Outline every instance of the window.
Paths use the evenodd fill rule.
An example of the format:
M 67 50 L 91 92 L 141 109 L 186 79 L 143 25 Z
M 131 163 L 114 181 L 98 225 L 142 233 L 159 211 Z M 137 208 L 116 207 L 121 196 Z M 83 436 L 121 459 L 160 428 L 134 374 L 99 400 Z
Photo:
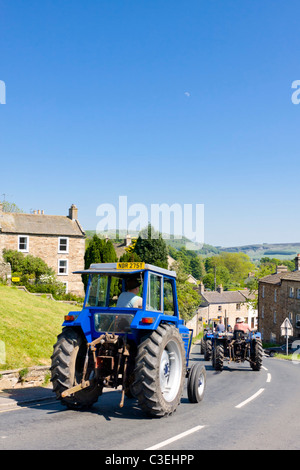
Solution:
M 69 239 L 66 237 L 59 237 L 58 242 L 58 252 L 61 253 L 68 253 L 69 251 Z
M 239 303 L 237 304 L 236 305 L 236 310 L 241 310 L 241 304 Z
M 277 289 L 275 289 L 274 292 L 274 302 L 277 302 Z
M 261 313 L 261 317 L 263 320 L 264 316 L 264 306 L 262 306 Z
M 291 312 L 289 312 L 289 319 L 292 324 L 293 318 L 293 313 Z
M 148 291 L 147 296 L 147 310 L 161 311 L 162 309 L 161 293 L 162 291 L 161 287 L 162 283 L 162 277 L 151 273 L 149 273 Z
M 222 306 L 218 306 L 218 310 L 219 312 L 222 311 Z
M 21 236 L 18 237 L 18 251 L 23 252 L 28 252 L 29 250 L 29 238 L 30 237 L 21 235 Z
M 266 297 L 265 296 L 265 286 L 262 286 L 262 298 Z
M 300 288 L 297 288 L 297 299 L 300 299 Z
M 289 296 L 290 298 L 294 298 L 294 287 L 290 287 L 289 290 Z
M 300 315 L 298 314 L 296 314 L 296 328 L 300 328 Z
M 276 319 L 277 321 L 276 316 L 276 311 L 274 311 L 273 316 L 273 323 L 276 324 Z
M 168 279 L 164 279 L 164 314 L 169 315 L 174 315 L 175 311 L 174 302 L 173 290 L 172 281 Z
M 58 275 L 68 275 L 68 260 L 64 259 L 60 259 L 62 260 L 58 260 Z

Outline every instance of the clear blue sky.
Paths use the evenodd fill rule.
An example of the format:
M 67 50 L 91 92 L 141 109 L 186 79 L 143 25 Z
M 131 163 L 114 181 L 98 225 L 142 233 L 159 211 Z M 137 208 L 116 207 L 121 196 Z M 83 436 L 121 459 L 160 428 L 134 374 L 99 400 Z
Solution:
M 119 195 L 128 195 L 128 203 L 205 204 L 205 243 L 227 246 L 267 242 L 299 242 L 300 226 L 298 188 L 300 125 L 300 106 L 291 102 L 291 83 L 300 78 L 299 1 L 267 0 L 61 0 L 0 0 L 0 79 L 6 83 L 6 105 L 0 105 L 0 199 L 2 193 L 26 212 L 32 209 L 44 209 L 47 214 L 65 215 L 73 202 L 79 207 L 79 220 L 85 229 L 96 229 L 96 207 L 103 203 L 117 204 Z

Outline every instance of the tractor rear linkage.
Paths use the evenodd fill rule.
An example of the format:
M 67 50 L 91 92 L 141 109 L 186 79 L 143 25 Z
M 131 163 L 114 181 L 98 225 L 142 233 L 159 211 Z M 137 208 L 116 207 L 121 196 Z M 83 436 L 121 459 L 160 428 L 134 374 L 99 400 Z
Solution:
M 127 364 L 129 353 L 129 347 L 126 336 L 124 334 L 122 347 L 118 349 L 118 364 L 115 372 L 115 356 L 106 354 L 107 355 L 97 355 L 96 353 L 98 344 L 105 347 L 105 351 L 109 352 L 110 348 L 118 343 L 119 337 L 114 334 L 105 333 L 90 343 L 87 344 L 87 350 L 84 365 L 81 383 L 64 391 L 61 395 L 64 398 L 69 396 L 92 385 L 92 380 L 85 380 L 89 361 L 89 352 L 92 352 L 95 374 L 93 381 L 99 381 L 100 377 L 100 371 L 109 361 L 110 363 L 109 369 L 113 373 L 102 378 L 102 385 L 113 388 L 117 388 L 119 384 L 118 380 L 120 373 L 122 376 L 122 394 L 120 404 L 121 409 L 124 404 Z M 121 371 L 122 355 L 124 358 L 123 372 Z

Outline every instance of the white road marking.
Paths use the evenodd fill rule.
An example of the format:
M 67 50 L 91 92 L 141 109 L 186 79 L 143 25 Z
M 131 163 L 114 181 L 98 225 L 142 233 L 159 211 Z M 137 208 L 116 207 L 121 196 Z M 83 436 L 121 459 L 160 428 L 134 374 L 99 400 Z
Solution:
M 266 389 L 262 388 L 257 391 L 259 392 L 257 392 L 253 395 L 235 407 L 236 408 L 240 408 L 242 407 L 259 396 L 259 395 Z
M 269 372 L 267 375 L 267 380 L 266 381 L 267 383 L 271 382 L 271 375 Z
M 262 370 L 263 368 L 265 371 L 269 371 L 268 370 L 266 367 L 262 366 Z
M 180 439 L 189 435 L 200 430 L 201 429 L 205 427 L 206 426 L 200 426 L 200 425 L 173 437 L 146 449 L 144 450 L 156 450 L 161 448 Z

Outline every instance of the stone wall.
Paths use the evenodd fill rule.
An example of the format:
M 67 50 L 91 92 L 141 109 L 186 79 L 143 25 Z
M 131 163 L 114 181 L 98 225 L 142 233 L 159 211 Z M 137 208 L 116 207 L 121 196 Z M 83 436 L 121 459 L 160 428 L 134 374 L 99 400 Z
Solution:
M 1 262 L 0 260 L 0 279 L 2 279 L 4 281 L 9 285 L 11 285 L 11 266 L 9 263 Z

